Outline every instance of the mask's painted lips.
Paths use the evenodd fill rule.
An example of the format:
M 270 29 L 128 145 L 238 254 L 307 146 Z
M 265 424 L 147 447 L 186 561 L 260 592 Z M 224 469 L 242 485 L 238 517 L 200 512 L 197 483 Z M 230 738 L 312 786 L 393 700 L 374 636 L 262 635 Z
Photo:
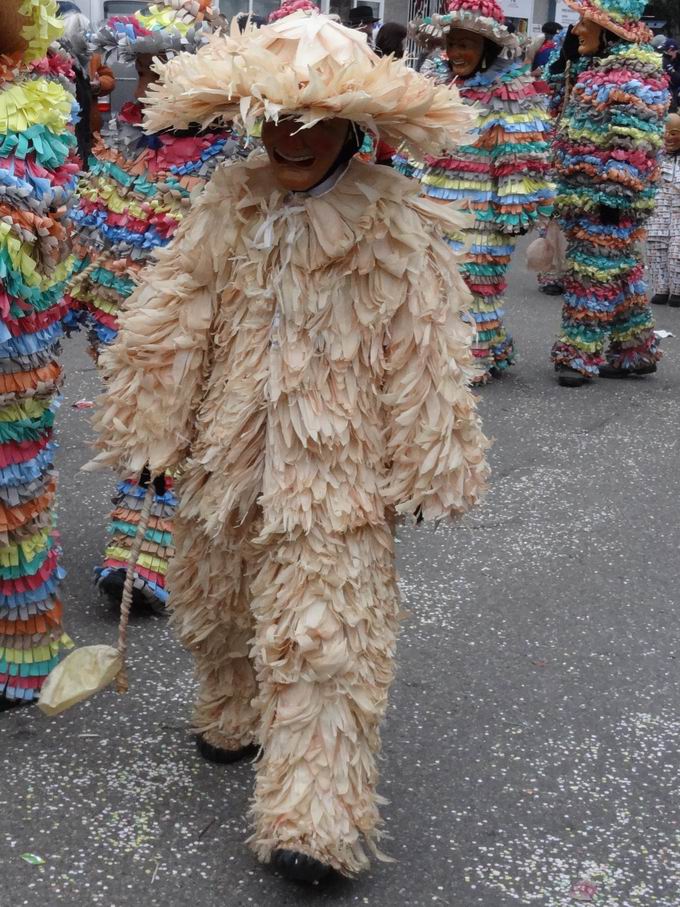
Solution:
M 285 155 L 274 148 L 273 153 L 274 157 L 277 163 L 284 164 L 293 164 L 294 166 L 306 168 L 311 167 L 314 163 L 316 159 L 314 156 L 304 155 L 295 156 Z

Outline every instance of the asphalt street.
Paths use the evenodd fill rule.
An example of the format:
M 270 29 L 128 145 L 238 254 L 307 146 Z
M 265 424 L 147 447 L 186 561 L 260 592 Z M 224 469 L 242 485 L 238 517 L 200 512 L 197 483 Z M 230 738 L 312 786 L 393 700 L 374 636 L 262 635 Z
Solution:
M 485 504 L 455 526 L 403 528 L 398 548 L 405 609 L 397 676 L 385 725 L 381 783 L 391 863 L 377 863 L 367 875 L 317 891 L 291 886 L 255 862 L 245 843 L 254 766 L 214 767 L 200 760 L 187 730 L 193 687 L 190 662 L 159 617 L 136 617 L 131 626 L 131 689 L 126 697 L 107 692 L 57 719 L 45 719 L 33 708 L 0 715 L 0 906 L 219 907 L 305 905 L 449 905 L 457 907 L 572 907 L 582 901 L 601 907 L 678 907 L 680 903 L 680 621 L 678 610 L 680 519 L 680 310 L 657 310 L 658 326 L 677 335 L 664 341 L 665 358 L 656 377 L 572 389 L 558 388 L 547 357 L 559 319 L 560 300 L 540 295 L 518 252 L 511 278 L 507 315 L 521 358 L 510 376 L 483 389 L 479 396 L 487 433 L 493 436 L 493 484 Z M 60 524 L 68 576 L 65 587 L 67 629 L 78 644 L 115 641 L 116 619 L 92 591 L 91 574 L 104 546 L 111 478 L 78 471 L 89 455 L 89 412 L 72 405 L 97 393 L 98 379 L 81 337 L 65 342 L 64 359 L 68 375 L 59 420 Z M 25 861 L 26 853 L 42 858 L 38 866 Z

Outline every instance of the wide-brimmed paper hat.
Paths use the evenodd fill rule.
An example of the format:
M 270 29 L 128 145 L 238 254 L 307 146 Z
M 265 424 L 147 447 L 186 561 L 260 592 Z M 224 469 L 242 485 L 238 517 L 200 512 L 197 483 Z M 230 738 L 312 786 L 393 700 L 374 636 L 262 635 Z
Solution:
M 132 15 L 110 17 L 92 39 L 95 46 L 106 53 L 117 50 L 121 59 L 131 60 L 140 55 L 162 56 L 169 57 L 184 51 L 194 52 L 207 41 L 208 37 L 225 24 L 215 0 L 160 0 L 151 6 Z
M 506 57 L 512 57 L 517 54 L 519 47 L 516 37 L 510 33 L 505 23 L 505 18 L 501 8 L 495 0 L 452 0 L 447 6 L 447 13 L 417 18 L 409 24 L 409 35 L 419 43 L 426 46 L 434 39 L 442 39 L 450 29 L 461 29 L 481 35 L 504 49 Z
M 474 118 L 469 107 L 461 102 L 457 90 L 437 85 L 396 59 L 379 57 L 369 48 L 365 35 L 340 24 L 324 15 L 298 12 L 257 30 L 249 29 L 242 34 L 233 26 L 230 34 L 214 36 L 196 55 L 182 55 L 158 67 L 160 76 L 145 99 L 145 126 L 152 134 L 169 128 L 206 127 L 214 122 L 235 123 L 250 132 L 261 119 L 274 120 L 291 116 L 307 127 L 325 119 L 344 118 L 377 135 L 393 146 L 405 145 L 413 154 L 436 153 L 460 143 Z
M 585 18 L 589 19 L 618 36 L 629 42 L 644 43 L 650 43 L 652 39 L 652 33 L 641 20 L 647 4 L 647 0 L 566 0 L 567 4 Z

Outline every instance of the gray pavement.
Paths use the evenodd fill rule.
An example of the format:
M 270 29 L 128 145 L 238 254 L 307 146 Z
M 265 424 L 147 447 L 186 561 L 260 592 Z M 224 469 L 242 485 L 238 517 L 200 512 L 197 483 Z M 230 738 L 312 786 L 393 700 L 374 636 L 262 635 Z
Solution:
M 255 862 L 244 843 L 253 766 L 213 767 L 199 760 L 187 731 L 193 687 L 189 662 L 160 618 L 134 619 L 131 631 L 131 692 L 124 698 L 108 692 L 54 720 L 28 709 L 0 716 L 0 907 L 71 905 L 158 907 L 315 904 L 423 905 L 572 907 L 581 900 L 602 907 L 677 907 L 680 903 L 680 719 L 678 583 L 679 562 L 680 310 L 658 310 L 659 325 L 678 334 L 664 343 L 666 357 L 657 377 L 572 390 L 557 387 L 547 357 L 561 302 L 539 294 L 518 253 L 511 281 L 507 316 L 522 358 L 510 376 L 479 394 L 487 432 L 494 437 L 492 489 L 484 506 L 456 526 L 401 530 L 399 556 L 407 618 L 403 625 L 397 678 L 384 731 L 381 792 L 391 801 L 384 809 L 393 863 L 379 863 L 364 877 L 319 891 L 291 887 Z M 60 422 L 60 520 L 68 578 L 65 588 L 68 630 L 79 644 L 114 641 L 115 620 L 92 592 L 90 572 L 103 550 L 110 481 L 77 471 L 88 456 L 88 412 L 72 409 L 74 401 L 96 394 L 97 377 L 79 338 L 66 343 L 67 384 Z M 37 867 L 20 859 L 26 851 L 46 861 Z

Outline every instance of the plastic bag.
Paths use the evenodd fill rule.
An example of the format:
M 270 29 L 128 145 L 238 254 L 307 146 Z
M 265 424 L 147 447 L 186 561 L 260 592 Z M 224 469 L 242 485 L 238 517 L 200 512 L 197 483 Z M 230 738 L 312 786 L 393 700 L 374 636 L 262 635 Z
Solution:
M 526 254 L 526 262 L 529 270 L 537 272 L 552 272 L 558 275 L 563 273 L 565 265 L 566 241 L 557 221 L 553 218 L 548 225 L 543 236 L 536 239 L 528 246 Z
M 51 716 L 57 715 L 103 689 L 111 683 L 121 671 L 122 659 L 118 649 L 107 645 L 94 645 L 76 649 L 52 670 L 43 686 L 37 707 L 46 715 Z

